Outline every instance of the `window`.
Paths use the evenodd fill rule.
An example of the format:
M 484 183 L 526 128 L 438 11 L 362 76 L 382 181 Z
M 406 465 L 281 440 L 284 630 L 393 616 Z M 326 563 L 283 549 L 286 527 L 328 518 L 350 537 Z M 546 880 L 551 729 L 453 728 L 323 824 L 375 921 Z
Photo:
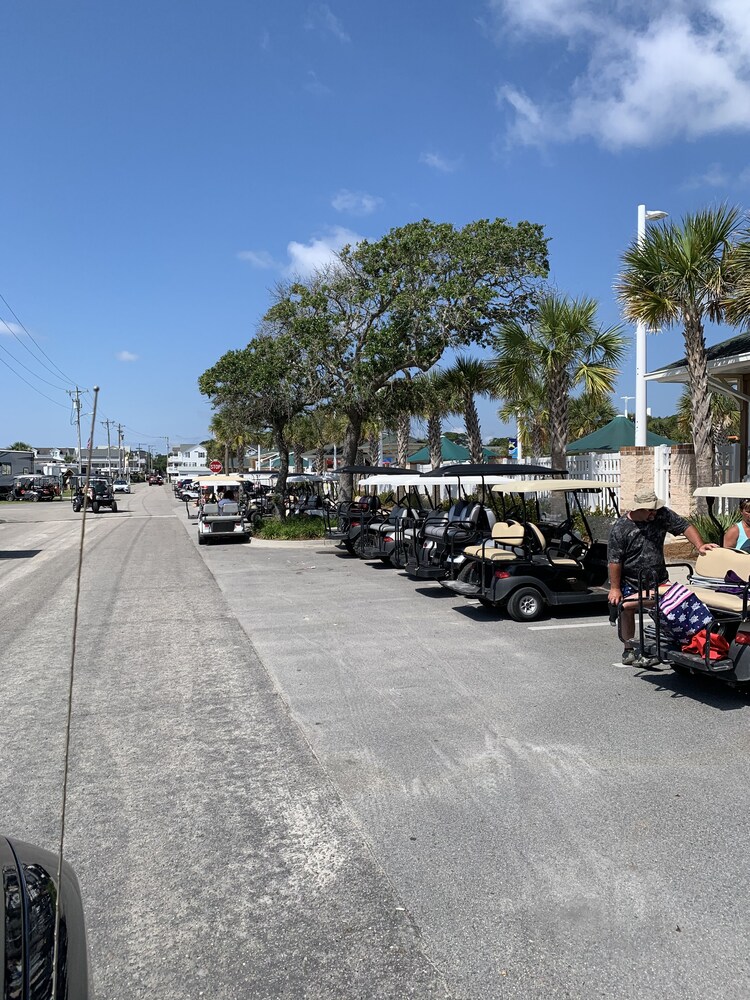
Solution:
M 10 463 L 0 463 L 0 474 L 5 475 L 12 475 L 12 468 Z

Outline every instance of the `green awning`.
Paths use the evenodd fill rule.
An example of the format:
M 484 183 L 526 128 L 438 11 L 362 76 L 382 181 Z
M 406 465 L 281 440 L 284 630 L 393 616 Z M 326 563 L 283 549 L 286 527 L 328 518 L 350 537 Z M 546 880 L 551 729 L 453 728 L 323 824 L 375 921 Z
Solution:
M 626 417 L 621 415 L 616 417 L 603 427 L 568 445 L 566 450 L 568 454 L 578 454 L 592 452 L 604 452 L 617 453 L 624 446 L 635 446 L 635 423 Z M 648 431 L 647 436 L 647 446 L 675 444 L 672 440 Z
M 469 462 L 470 454 L 468 449 L 456 443 L 449 438 L 441 436 L 441 463 L 454 463 Z M 429 446 L 426 446 L 407 458 L 407 464 L 430 464 Z M 485 461 L 496 460 L 496 455 L 491 449 L 483 448 L 483 456 Z

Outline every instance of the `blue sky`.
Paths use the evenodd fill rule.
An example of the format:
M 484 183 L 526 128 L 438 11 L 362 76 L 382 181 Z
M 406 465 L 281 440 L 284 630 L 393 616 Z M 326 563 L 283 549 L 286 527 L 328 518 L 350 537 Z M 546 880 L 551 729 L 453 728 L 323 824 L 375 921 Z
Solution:
M 21 437 L 38 446 L 73 442 L 67 388 L 100 384 L 100 416 L 123 423 L 128 444 L 196 440 L 206 436 L 211 410 L 196 390 L 196 378 L 226 350 L 247 344 L 279 278 L 324 262 L 333 247 L 424 217 L 456 224 L 495 215 L 543 223 L 551 240 L 551 278 L 561 291 L 597 297 L 603 324 L 620 320 L 612 292 L 620 252 L 635 233 L 638 202 L 676 215 L 725 201 L 745 207 L 750 199 L 750 27 L 744 0 L 668 0 L 658 5 L 637 0 L 380 0 L 378 4 L 248 0 L 68 0 L 6 0 L 0 19 L 4 44 L 0 78 L 3 149 L 0 257 L 0 326 L 1 446 Z M 649 338 L 649 369 L 681 357 L 681 336 L 677 329 Z M 673 413 L 678 390 L 651 386 L 648 400 L 655 414 Z M 616 395 L 634 395 L 634 357 L 631 349 Z M 484 436 L 502 431 L 492 402 L 481 406 Z M 709 343 L 730 335 L 729 330 L 711 330 Z

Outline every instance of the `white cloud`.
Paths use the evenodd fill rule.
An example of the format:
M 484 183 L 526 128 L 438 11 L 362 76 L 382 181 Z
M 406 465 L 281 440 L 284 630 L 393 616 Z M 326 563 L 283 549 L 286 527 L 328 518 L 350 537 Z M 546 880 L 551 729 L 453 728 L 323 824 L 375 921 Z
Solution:
M 316 97 L 322 97 L 332 94 L 331 88 L 319 80 L 314 70 L 307 71 L 307 78 L 303 86 L 306 91 Z
M 298 275 L 303 278 L 311 276 L 314 272 L 332 263 L 335 259 L 336 252 L 340 250 L 347 244 L 353 245 L 361 241 L 362 237 L 350 230 L 343 227 L 331 227 L 327 233 L 312 239 L 306 245 L 293 240 L 288 244 L 289 264 L 286 270 L 288 275 Z
M 279 266 L 270 253 L 264 250 L 259 251 L 249 250 L 242 250 L 237 253 L 238 259 L 248 262 L 254 267 L 262 269 L 268 269 L 275 268 Z
M 497 91 L 502 107 L 511 107 L 516 114 L 508 136 L 518 142 L 568 141 L 588 137 L 611 149 L 648 146 L 679 137 L 691 139 L 727 131 L 750 130 L 750 28 L 746 0 L 666 0 L 657 7 L 643 0 L 613 0 L 602 13 L 602 3 L 590 0 L 488 0 L 499 22 L 518 36 L 528 35 L 561 41 L 584 60 L 580 73 L 571 74 L 561 100 L 536 100 L 506 80 Z
M 419 161 L 420 162 L 439 172 L 446 173 L 451 173 L 456 171 L 460 164 L 460 160 L 448 160 L 440 154 L 434 151 L 432 152 L 424 152 L 420 154 Z
M 122 350 L 116 354 L 116 360 L 123 362 L 134 362 L 138 360 L 139 356 L 126 350 Z
M 20 336 L 25 334 L 25 332 L 21 326 L 16 323 L 2 319 L 0 319 L 0 336 Z
M 332 11 L 328 4 L 317 4 L 310 7 L 305 25 L 308 30 L 317 29 L 331 35 L 344 44 L 351 40 L 341 21 Z
M 362 216 L 371 214 L 383 205 L 383 199 L 363 192 L 356 192 L 341 188 L 333 197 L 331 203 L 333 208 L 341 212 L 348 212 L 354 215 Z
M 703 188 L 708 187 L 726 187 L 732 180 L 724 168 L 718 163 L 714 163 L 709 165 L 705 171 L 699 174 L 695 174 L 686 179 L 682 186 L 686 190 Z

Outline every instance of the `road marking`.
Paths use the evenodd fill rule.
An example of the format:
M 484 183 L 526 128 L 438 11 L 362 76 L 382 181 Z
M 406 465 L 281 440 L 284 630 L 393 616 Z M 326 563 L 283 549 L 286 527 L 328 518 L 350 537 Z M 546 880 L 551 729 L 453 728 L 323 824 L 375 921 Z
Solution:
M 597 622 L 595 623 L 565 624 L 561 625 L 533 626 L 529 626 L 527 630 L 555 630 L 570 629 L 587 628 L 608 626 L 610 622 Z

